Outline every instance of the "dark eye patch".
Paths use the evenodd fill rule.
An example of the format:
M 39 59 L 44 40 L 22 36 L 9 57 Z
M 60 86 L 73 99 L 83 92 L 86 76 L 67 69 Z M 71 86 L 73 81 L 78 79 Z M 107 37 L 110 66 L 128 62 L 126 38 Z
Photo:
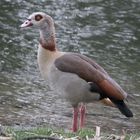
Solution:
M 39 14 L 35 16 L 35 20 L 38 21 L 39 21 L 43 18 L 42 15 Z

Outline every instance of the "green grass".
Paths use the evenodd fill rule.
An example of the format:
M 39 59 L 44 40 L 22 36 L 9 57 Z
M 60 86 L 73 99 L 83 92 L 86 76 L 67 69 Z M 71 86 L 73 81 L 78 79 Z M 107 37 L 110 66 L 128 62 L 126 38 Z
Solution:
M 140 140 L 140 133 L 138 134 L 134 134 L 126 136 L 126 140 Z
M 6 130 L 7 133 L 12 135 L 13 139 L 14 140 L 23 140 L 24 138 L 33 137 L 49 137 L 47 136 L 58 138 L 62 140 L 68 139 L 69 137 L 69 140 L 93 140 L 93 139 L 95 135 L 95 130 L 91 129 L 85 129 L 81 130 L 76 133 L 66 132 L 65 130 L 59 129 L 61 130 L 56 129 L 52 129 L 47 127 L 43 127 L 33 128 L 27 130 L 27 129 L 20 130 L 8 127 Z M 119 136 L 111 134 L 105 134 L 101 132 L 101 140 L 121 140 Z M 126 134 L 125 137 L 125 139 L 121 139 L 123 140 L 140 140 L 140 134 Z M 45 138 L 43 139 L 36 139 L 39 140 L 46 140 Z M 34 140 L 36 140 L 35 138 Z
M 46 137 L 48 136 L 53 137 L 63 139 L 63 140 L 67 138 L 75 138 L 75 140 L 86 139 L 86 137 L 90 137 L 93 138 L 95 133 L 94 130 L 89 129 L 85 129 L 81 130 L 76 133 L 66 132 L 62 129 L 53 129 L 45 127 L 37 127 L 39 128 L 34 128 L 26 130 L 22 129 L 24 130 L 19 130 L 11 128 L 8 128 L 6 129 L 7 133 L 12 135 L 13 136 L 13 140 L 21 140 L 28 137 L 37 137 L 35 136 Z

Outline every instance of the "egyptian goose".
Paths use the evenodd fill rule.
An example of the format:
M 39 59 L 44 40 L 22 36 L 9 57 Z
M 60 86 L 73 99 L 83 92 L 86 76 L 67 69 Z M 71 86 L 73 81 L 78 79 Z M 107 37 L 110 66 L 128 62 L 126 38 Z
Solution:
M 73 108 L 73 120 L 72 129 L 74 133 L 80 128 L 84 127 L 85 115 L 85 104 L 90 102 L 103 100 L 108 105 L 117 107 L 120 111 L 123 114 L 127 117 L 133 117 L 132 113 L 127 106 L 124 101 L 127 97 L 127 93 L 112 79 L 104 69 L 91 59 L 83 55 L 77 53 L 65 52 L 58 51 L 56 47 L 55 31 L 53 19 L 48 15 L 42 12 L 35 12 L 29 16 L 27 20 L 21 25 L 21 28 L 24 28 L 33 26 L 39 29 L 40 33 L 40 37 L 38 50 L 38 54 L 37 58 L 40 71 L 43 78 L 48 81 L 49 85 L 68 101 L 69 101 Z M 80 126 L 78 126 L 78 115 L 80 112 Z

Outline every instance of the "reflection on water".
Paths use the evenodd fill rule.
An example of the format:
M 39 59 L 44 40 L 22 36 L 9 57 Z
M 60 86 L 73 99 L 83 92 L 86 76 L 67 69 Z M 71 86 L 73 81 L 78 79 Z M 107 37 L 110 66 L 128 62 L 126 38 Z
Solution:
M 20 31 L 19 26 L 26 17 L 34 11 L 43 11 L 49 14 L 55 19 L 56 27 L 57 42 L 60 49 L 64 51 L 70 51 L 82 53 L 94 59 L 105 68 L 116 81 L 129 93 L 135 97 L 135 101 L 133 100 L 128 102 L 135 115 L 133 119 L 127 119 L 122 116 L 117 109 L 109 108 L 99 104 L 89 104 L 87 116 L 88 120 L 86 125 L 92 128 L 96 125 L 102 126 L 105 131 L 120 131 L 123 129 L 127 129 L 131 131 L 136 131 L 140 130 L 140 105 L 139 101 L 140 97 L 140 56 L 139 58 L 140 52 L 139 46 L 140 42 L 140 31 L 139 27 L 140 17 L 140 4 L 139 0 L 132 0 L 126 1 L 116 0 L 112 1 L 94 0 L 77 0 L 72 2 L 61 0 L 53 0 L 49 1 L 41 0 L 39 1 L 23 0 L 0 0 L 0 39 L 1 37 L 0 46 L 0 122 L 5 125 L 22 125 L 26 126 L 50 124 L 56 126 L 61 126 L 65 128 L 69 127 L 72 115 L 72 109 L 70 105 L 65 102 L 63 102 L 58 98 L 57 94 L 49 90 L 46 82 L 41 78 L 36 61 L 36 56 L 38 40 L 38 33 L 36 30 Z

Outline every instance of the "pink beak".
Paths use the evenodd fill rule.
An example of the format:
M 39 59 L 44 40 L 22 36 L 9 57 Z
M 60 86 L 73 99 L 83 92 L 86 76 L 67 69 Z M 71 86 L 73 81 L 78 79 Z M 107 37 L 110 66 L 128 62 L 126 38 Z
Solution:
M 28 19 L 19 27 L 24 28 L 28 27 L 33 26 L 33 24 L 30 19 Z

